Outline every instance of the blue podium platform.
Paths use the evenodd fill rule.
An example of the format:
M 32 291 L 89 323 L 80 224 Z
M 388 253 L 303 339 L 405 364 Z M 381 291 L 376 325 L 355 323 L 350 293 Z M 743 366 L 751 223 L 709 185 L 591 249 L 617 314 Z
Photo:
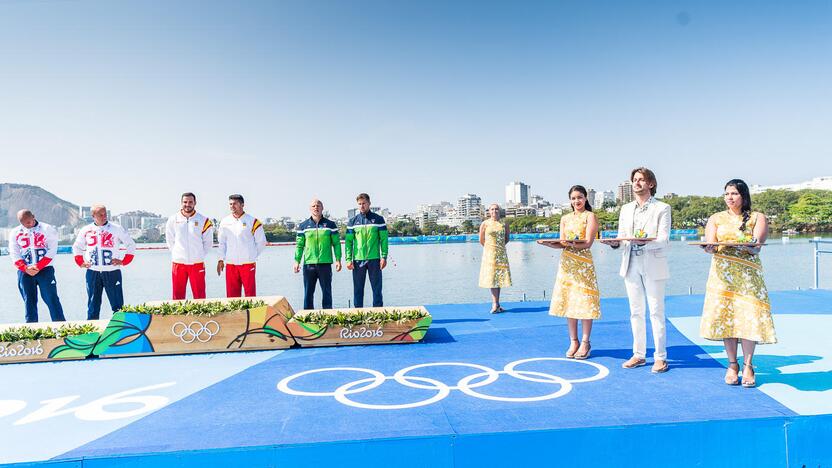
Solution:
M 721 345 L 697 337 L 702 295 L 667 298 L 669 373 L 654 375 L 648 366 L 629 371 L 620 366 L 630 356 L 631 336 L 626 299 L 603 299 L 602 316 L 592 331 L 592 359 L 582 362 L 561 358 L 568 344 L 565 320 L 547 316 L 548 303 L 530 302 L 509 304 L 507 314 L 490 315 L 486 304 L 428 306 L 435 319 L 424 343 L 220 354 L 74 361 L 0 366 L 0 463 L 18 466 L 82 467 L 185 466 L 353 467 L 622 466 L 655 467 L 692 466 L 816 467 L 832 465 L 832 347 L 827 336 L 832 327 L 832 291 L 798 291 L 771 293 L 779 344 L 759 346 L 756 357 L 758 388 L 749 389 L 722 384 L 725 360 Z

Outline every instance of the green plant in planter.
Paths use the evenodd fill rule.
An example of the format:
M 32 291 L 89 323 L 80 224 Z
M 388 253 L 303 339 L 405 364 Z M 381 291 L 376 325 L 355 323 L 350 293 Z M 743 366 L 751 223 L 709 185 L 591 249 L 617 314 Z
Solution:
M 34 341 L 37 340 L 63 338 L 100 332 L 99 327 L 93 324 L 68 324 L 57 327 L 49 327 L 39 328 L 26 326 L 12 327 L 0 332 L 0 342 Z
M 64 342 L 50 349 L 46 359 L 83 359 L 90 355 L 100 335 L 100 329 L 96 324 L 87 323 L 83 324 L 66 324 L 59 326 L 48 326 L 43 328 L 27 326 L 13 327 L 0 332 L 0 343 L 38 343 L 32 346 L 27 346 L 23 344 L 18 344 L 11 348 L 4 350 L 3 357 L 24 356 L 30 356 L 22 360 L 42 360 L 44 349 L 40 341 L 49 339 L 60 340 Z
M 331 311 L 314 311 L 297 313 L 293 318 L 297 321 L 322 326 L 337 326 L 352 327 L 358 325 L 364 325 L 388 323 L 402 323 L 410 321 L 417 321 L 430 315 L 421 309 L 399 310 L 374 310 L 356 309 L 345 311 L 341 310 Z
M 225 302 L 216 301 L 214 302 L 192 302 L 188 301 L 173 303 L 165 303 L 151 306 L 146 304 L 136 305 L 129 305 L 122 307 L 121 312 L 160 315 L 182 315 L 205 316 L 209 317 L 228 312 L 240 310 L 247 310 L 267 306 L 266 302 L 259 300 L 232 300 Z

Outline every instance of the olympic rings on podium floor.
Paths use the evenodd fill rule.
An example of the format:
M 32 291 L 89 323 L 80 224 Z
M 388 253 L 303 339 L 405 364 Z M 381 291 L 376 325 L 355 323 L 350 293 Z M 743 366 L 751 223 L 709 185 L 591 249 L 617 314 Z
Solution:
M 363 409 L 386 410 L 408 409 L 433 404 L 446 398 L 452 391 L 457 390 L 469 396 L 485 400 L 518 403 L 525 403 L 555 399 L 568 394 L 576 383 L 586 383 L 603 379 L 609 375 L 609 369 L 598 363 L 583 360 L 579 361 L 565 358 L 541 357 L 517 360 L 509 363 L 500 371 L 482 365 L 462 362 L 441 362 L 418 364 L 401 369 L 391 376 L 387 376 L 376 370 L 357 367 L 335 367 L 314 369 L 300 372 L 282 379 L 277 385 L 278 390 L 289 395 L 311 397 L 332 397 L 337 401 L 345 405 Z M 435 391 L 434 395 L 422 400 L 401 404 L 372 404 L 357 402 L 351 399 L 350 395 L 367 392 L 381 386 L 386 380 L 392 380 L 405 387 Z M 496 382 L 503 374 L 519 380 L 556 385 L 556 389 L 547 394 L 529 397 L 523 396 L 494 396 L 476 390 Z M 333 391 L 304 391 L 291 388 L 290 383 L 299 378 L 307 375 L 332 372 L 362 372 L 371 376 L 343 384 Z M 586 378 L 566 379 L 559 376 L 537 371 L 517 370 L 517 366 L 540 361 L 559 361 L 593 367 L 597 370 L 596 374 Z M 410 376 L 410 372 L 421 368 L 445 366 L 466 367 L 479 371 L 461 378 L 455 385 L 449 385 L 433 378 Z
M 210 320 L 204 324 L 198 321 L 194 321 L 187 325 L 182 322 L 175 322 L 171 328 L 172 334 L 180 339 L 184 343 L 192 343 L 198 341 L 203 343 L 207 342 L 220 331 L 220 326 L 215 320 Z

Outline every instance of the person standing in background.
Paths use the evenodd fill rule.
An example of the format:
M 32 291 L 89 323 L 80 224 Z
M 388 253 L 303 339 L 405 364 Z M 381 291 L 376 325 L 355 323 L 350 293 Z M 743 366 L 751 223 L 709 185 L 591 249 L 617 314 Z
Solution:
M 480 288 L 489 288 L 492 296 L 492 314 L 506 311 L 500 306 L 500 296 L 501 288 L 511 286 L 511 277 L 505 244 L 509 241 L 510 233 L 508 224 L 501 221 L 501 213 L 499 205 L 493 204 L 488 207 L 489 218 L 482 222 L 479 229 L 479 243 L 484 246 L 478 284 Z

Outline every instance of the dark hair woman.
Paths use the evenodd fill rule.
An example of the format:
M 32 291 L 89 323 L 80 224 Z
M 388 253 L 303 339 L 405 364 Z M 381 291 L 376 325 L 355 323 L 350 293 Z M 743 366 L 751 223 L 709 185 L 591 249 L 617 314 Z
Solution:
M 744 361 L 741 384 L 745 387 L 755 387 L 756 381 L 752 360 L 757 343 L 776 343 L 776 338 L 759 252 L 768 235 L 768 225 L 765 215 L 751 210 L 751 196 L 747 184 L 739 179 L 732 179 L 724 187 L 724 200 L 728 210 L 714 214 L 709 218 L 706 228 L 706 240 L 710 245 L 705 246 L 705 251 L 713 255 L 707 286 L 700 329 L 701 335 L 706 339 L 723 341 L 728 359 L 728 367 L 725 377 L 725 383 L 731 385 L 739 384 L 738 346 L 741 341 Z
M 598 232 L 598 222 L 587 199 L 587 190 L 582 186 L 576 185 L 571 187 L 568 194 L 573 212 L 561 217 L 559 242 L 539 241 L 542 245 L 563 249 L 553 290 L 549 313 L 550 315 L 567 318 L 570 345 L 566 353 L 567 358 L 584 359 L 589 358 L 591 349 L 590 338 L 593 320 L 600 318 L 600 302 L 593 259 L 590 249 Z M 578 323 L 580 319 L 582 327 L 582 338 L 578 340 Z

